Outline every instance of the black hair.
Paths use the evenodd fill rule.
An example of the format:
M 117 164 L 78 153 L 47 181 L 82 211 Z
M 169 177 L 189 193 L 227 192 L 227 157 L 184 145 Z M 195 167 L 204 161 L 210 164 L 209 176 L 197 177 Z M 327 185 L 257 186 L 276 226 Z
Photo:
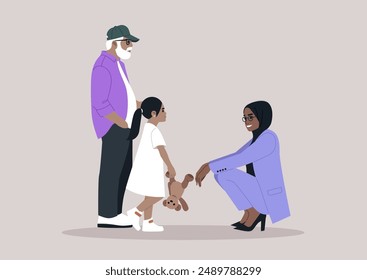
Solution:
M 136 138 L 138 136 L 140 128 L 141 119 L 141 115 L 142 115 L 149 120 L 152 116 L 152 112 L 154 111 L 156 112 L 156 116 L 158 116 L 162 106 L 162 101 L 159 99 L 155 97 L 149 97 L 145 99 L 144 99 L 141 104 L 141 109 L 137 109 L 134 114 L 130 131 L 129 139 L 132 140 Z
M 162 106 L 162 101 L 159 99 L 155 97 L 148 97 L 143 101 L 141 105 L 142 113 L 145 118 L 150 119 L 152 116 L 152 112 L 154 111 L 156 112 L 156 116 L 158 116 Z

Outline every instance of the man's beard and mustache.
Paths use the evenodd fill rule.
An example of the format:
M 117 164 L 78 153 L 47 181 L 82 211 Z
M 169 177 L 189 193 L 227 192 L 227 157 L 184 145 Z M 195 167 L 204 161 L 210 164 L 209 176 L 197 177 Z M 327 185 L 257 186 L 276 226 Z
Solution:
M 125 50 L 122 48 L 120 44 L 119 43 L 116 49 L 116 53 L 120 59 L 124 60 L 128 60 L 131 56 L 131 53 L 132 47 L 129 47 Z

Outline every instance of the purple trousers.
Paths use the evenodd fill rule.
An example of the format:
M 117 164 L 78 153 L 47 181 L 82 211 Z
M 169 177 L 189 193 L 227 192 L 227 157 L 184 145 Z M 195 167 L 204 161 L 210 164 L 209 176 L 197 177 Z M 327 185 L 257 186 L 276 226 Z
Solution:
M 259 212 L 263 214 L 267 214 L 268 212 L 263 196 L 258 183 L 256 177 L 237 169 L 233 169 L 225 172 L 214 175 L 215 179 L 231 199 L 239 211 L 240 210 L 246 210 L 253 207 Z

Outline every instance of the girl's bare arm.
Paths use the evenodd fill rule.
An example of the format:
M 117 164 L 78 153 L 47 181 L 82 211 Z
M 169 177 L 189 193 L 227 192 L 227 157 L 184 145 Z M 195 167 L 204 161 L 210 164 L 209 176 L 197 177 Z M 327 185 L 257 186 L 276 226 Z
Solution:
M 167 167 L 169 174 L 169 178 L 174 178 L 176 174 L 176 172 L 170 160 L 167 152 L 164 146 L 158 146 L 157 149 L 158 149 L 161 156 L 163 160 Z

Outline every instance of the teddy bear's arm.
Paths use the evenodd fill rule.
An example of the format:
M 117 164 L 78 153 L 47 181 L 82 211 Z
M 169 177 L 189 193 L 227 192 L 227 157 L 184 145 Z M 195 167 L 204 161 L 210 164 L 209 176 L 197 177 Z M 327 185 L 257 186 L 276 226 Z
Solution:
M 183 182 L 182 183 L 182 188 L 185 189 L 187 187 L 189 182 L 193 181 L 194 178 L 193 175 L 189 174 L 186 174 L 186 175 Z
M 185 200 L 181 197 L 179 200 L 182 206 L 182 208 L 185 212 L 186 211 L 189 209 L 188 205 Z

